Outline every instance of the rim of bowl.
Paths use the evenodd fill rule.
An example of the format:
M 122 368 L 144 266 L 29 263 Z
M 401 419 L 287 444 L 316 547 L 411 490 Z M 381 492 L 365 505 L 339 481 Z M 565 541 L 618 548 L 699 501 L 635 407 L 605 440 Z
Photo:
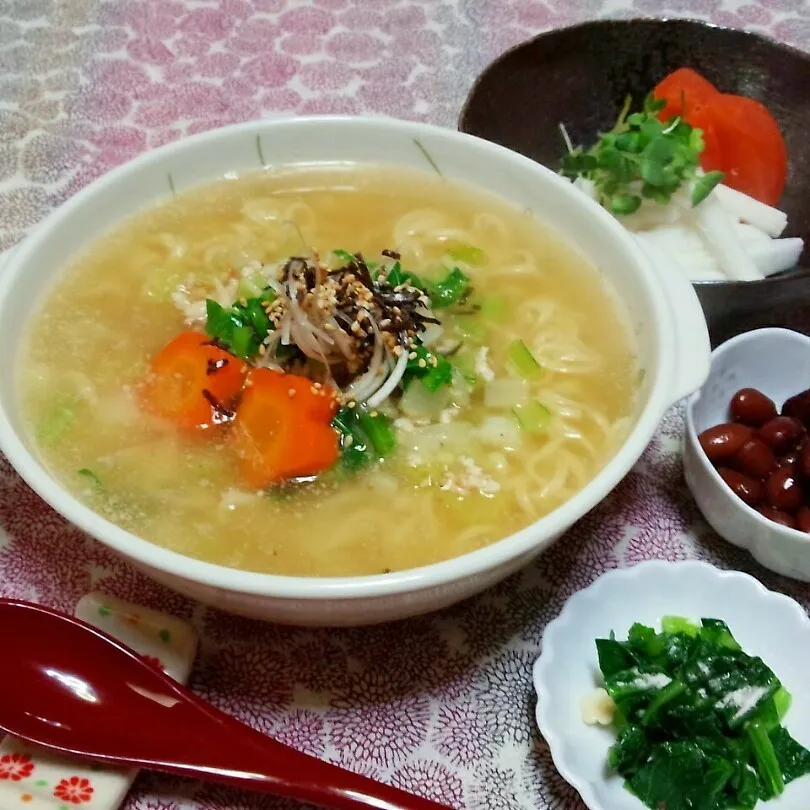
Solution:
M 24 481 L 48 504 L 78 528 L 125 557 L 147 567 L 186 581 L 241 594 L 310 600 L 353 599 L 388 596 L 434 588 L 485 573 L 526 555 L 538 553 L 538 530 L 548 537 L 562 533 L 603 500 L 629 471 L 653 435 L 662 414 L 671 405 L 665 369 L 670 367 L 678 351 L 666 334 L 662 337 L 658 374 L 626 440 L 582 489 L 551 512 L 521 529 L 474 551 L 424 566 L 383 574 L 338 577 L 290 576 L 232 568 L 175 552 L 127 531 L 87 507 L 58 482 L 10 426 L 8 420 L 0 417 L 0 449 Z M 116 184 L 120 178 L 141 170 L 144 166 L 206 140 L 213 140 L 244 130 L 340 125 L 346 122 L 414 135 L 427 135 L 452 141 L 472 141 L 492 160 L 509 163 L 530 173 L 543 174 L 546 182 L 557 183 L 561 193 L 570 192 L 570 184 L 545 167 L 527 157 L 485 139 L 453 129 L 384 117 L 331 115 L 262 119 L 230 125 L 189 136 L 146 152 L 102 175 L 54 210 L 15 248 L 0 276 L 0 310 L 18 270 L 29 252 L 48 237 L 49 229 L 99 190 Z M 670 321 L 664 288 L 625 230 L 604 209 L 581 194 L 576 198 L 585 218 L 599 220 L 628 255 L 645 283 L 653 307 L 649 321 L 653 330 Z M 58 269 L 48 281 L 51 286 L 60 275 Z M 475 179 L 465 181 L 475 186 Z
M 580 30 L 598 29 L 618 25 L 682 24 L 708 30 L 712 29 L 735 34 L 771 47 L 801 61 L 810 63 L 810 54 L 758 31 L 745 30 L 690 17 L 666 17 L 634 17 L 627 19 L 606 19 L 588 20 L 542 32 L 514 45 L 488 63 L 476 77 L 465 98 L 457 123 L 458 132 L 479 137 L 466 128 L 465 120 L 481 86 L 491 72 L 518 52 L 540 41 Z M 693 286 L 703 289 L 723 289 L 732 291 L 755 284 L 777 285 L 781 282 L 798 279 L 805 280 L 810 273 L 810 268 L 798 266 L 763 278 L 747 280 L 722 279 L 690 280 Z
M 799 542 L 810 550 L 810 535 L 797 529 L 781 525 L 763 516 L 755 509 L 734 495 L 715 467 L 708 459 L 700 444 L 694 421 L 694 409 L 701 396 L 704 389 L 712 379 L 711 370 L 709 377 L 702 387 L 688 397 L 686 405 L 686 430 L 688 438 L 700 460 L 703 467 L 709 469 L 713 481 L 729 493 L 733 498 L 735 503 L 743 512 L 760 525 L 783 535 L 786 539 Z M 711 352 L 712 360 L 739 344 L 756 341 L 766 334 L 779 334 L 800 340 L 810 346 L 810 337 L 794 330 L 780 327 L 764 327 L 739 334 L 721 344 Z
M 587 20 L 540 32 L 512 46 L 489 62 L 478 74 L 466 96 L 457 121 L 458 131 L 473 135 L 464 128 L 464 120 L 480 86 L 491 71 L 519 51 L 537 42 L 571 32 L 615 26 L 669 24 L 683 24 L 709 30 L 715 30 L 734 33 L 751 41 L 755 40 L 806 62 L 810 62 L 810 54 L 792 45 L 785 43 L 759 31 L 741 29 L 693 17 L 680 17 L 674 16 L 653 17 L 636 16 L 626 19 L 616 19 L 608 18 Z

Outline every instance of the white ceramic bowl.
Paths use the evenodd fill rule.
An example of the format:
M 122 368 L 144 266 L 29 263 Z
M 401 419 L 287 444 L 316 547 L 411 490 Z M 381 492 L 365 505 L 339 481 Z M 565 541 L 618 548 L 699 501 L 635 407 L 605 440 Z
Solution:
M 810 582 L 810 535 L 775 523 L 764 517 L 733 494 L 701 449 L 697 437 L 704 429 L 729 420 L 729 402 L 734 393 L 744 387 L 755 387 L 770 397 L 780 410 L 784 401 L 810 386 L 810 337 L 787 329 L 767 328 L 741 334 L 723 344 L 712 353 L 710 374 L 704 386 L 690 398 L 687 403 L 684 466 L 686 481 L 701 511 L 714 530 L 728 541 L 749 551 L 758 562 L 777 573 Z
M 555 766 L 563 777 L 577 790 L 590 810 L 641 810 L 645 806 L 624 788 L 622 779 L 607 770 L 607 754 L 616 734 L 606 727 L 585 725 L 580 714 L 580 699 L 600 684 L 595 638 L 606 638 L 612 629 L 621 640 L 636 621 L 659 629 L 662 616 L 677 615 L 695 620 L 714 617 L 725 621 L 745 652 L 760 656 L 794 696 L 784 725 L 799 742 L 810 747 L 810 691 L 805 687 L 810 663 L 810 620 L 801 605 L 785 596 L 769 591 L 754 578 L 738 572 L 722 571 L 699 561 L 673 563 L 655 561 L 608 573 L 570 599 L 559 616 L 545 627 L 541 655 L 534 667 L 534 684 L 538 697 L 536 716 L 539 729 L 548 743 Z M 810 805 L 810 776 L 791 783 L 781 797 L 762 806 L 778 810 L 806 810 Z
M 35 491 L 72 522 L 167 585 L 191 597 L 232 612 L 290 623 L 335 625 L 380 622 L 434 610 L 478 593 L 526 564 L 607 495 L 637 460 L 669 405 L 698 388 L 708 371 L 709 345 L 705 321 L 692 287 L 676 273 L 664 273 L 653 267 L 613 218 L 553 172 L 500 146 L 450 130 L 380 118 L 345 118 L 335 117 L 259 121 L 208 132 L 152 151 L 96 181 L 60 208 L 12 253 L 0 276 L 0 344 L 6 353 L 6 373 L 0 375 L 0 448 Z M 432 172 L 435 166 L 446 179 L 469 183 L 501 196 L 550 225 L 594 263 L 625 302 L 638 339 L 640 362 L 645 372 L 637 423 L 617 454 L 584 490 L 545 518 L 506 539 L 461 557 L 418 569 L 377 576 L 327 579 L 284 577 L 244 572 L 206 563 L 162 549 L 107 522 L 67 493 L 42 465 L 25 430 L 10 368 L 9 348 L 19 345 L 26 322 L 41 296 L 73 255 L 124 217 L 167 196 L 173 187 L 179 190 L 234 172 L 260 169 L 262 157 L 273 164 L 332 162 L 388 163 Z

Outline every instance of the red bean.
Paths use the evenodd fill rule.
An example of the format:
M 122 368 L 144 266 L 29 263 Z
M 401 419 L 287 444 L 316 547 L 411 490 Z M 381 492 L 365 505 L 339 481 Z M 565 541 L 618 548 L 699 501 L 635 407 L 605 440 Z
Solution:
M 804 443 L 799 446 L 776 458 L 779 468 L 787 468 L 793 471 L 794 475 L 799 475 L 799 459 Z
M 790 528 L 796 528 L 796 521 L 792 515 L 786 513 L 768 506 L 757 506 L 757 511 L 765 517 L 774 522 Z
M 810 479 L 810 442 L 805 442 L 798 451 L 797 466 L 798 472 L 805 478 Z
M 701 433 L 698 438 L 700 444 L 709 460 L 713 462 L 731 459 L 753 435 L 751 428 L 740 424 L 732 423 L 725 423 L 709 428 Z
M 761 503 L 765 498 L 765 488 L 761 482 L 730 468 L 722 467 L 717 469 L 720 475 L 733 493 L 746 503 L 750 505 L 755 505 Z
M 804 425 L 796 419 L 785 416 L 779 416 L 765 423 L 758 431 L 758 437 L 768 444 L 775 453 L 779 454 L 784 453 L 795 447 L 806 431 Z
M 788 416 L 799 419 L 806 427 L 810 427 L 810 389 L 808 389 L 786 400 L 782 407 L 782 415 Z
M 759 427 L 777 416 L 778 412 L 773 401 L 757 389 L 751 388 L 743 388 L 732 397 L 730 404 L 731 417 L 736 421 L 754 427 Z
M 795 512 L 803 503 L 803 491 L 796 477 L 789 468 L 781 468 L 772 474 L 765 483 L 765 487 L 768 504 L 774 508 L 787 512 Z
M 810 507 L 806 506 L 802 506 L 795 515 L 796 526 L 799 530 L 810 534 Z
M 777 467 L 777 460 L 771 448 L 760 439 L 753 437 L 747 441 L 733 458 L 732 462 L 735 468 L 747 475 L 762 480 L 768 477 Z

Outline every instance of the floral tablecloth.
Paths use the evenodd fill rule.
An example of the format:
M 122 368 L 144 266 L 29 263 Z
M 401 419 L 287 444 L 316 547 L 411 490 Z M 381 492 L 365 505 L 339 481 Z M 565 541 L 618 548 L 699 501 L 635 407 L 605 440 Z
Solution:
M 680 455 L 682 411 L 670 412 L 641 461 L 608 501 L 532 566 L 483 596 L 444 613 L 383 628 L 336 631 L 287 629 L 234 618 L 192 603 L 150 582 L 47 509 L 0 457 L 0 595 L 35 600 L 71 612 L 82 595 L 96 589 L 191 619 L 203 638 L 192 687 L 224 710 L 296 747 L 459 808 L 581 810 L 581 801 L 554 771 L 547 748 L 534 729 L 530 669 L 539 652 L 542 630 L 569 596 L 606 570 L 651 558 L 700 558 L 752 572 L 767 584 L 810 604 L 810 588 L 770 575 L 708 531 L 684 487 Z M 46 213 L 97 176 L 146 149 L 212 126 L 276 114 L 376 112 L 452 126 L 475 75 L 501 51 L 541 30 L 590 18 L 663 14 L 706 18 L 722 24 L 767 31 L 786 42 L 810 49 L 810 2 L 803 0 L 302 0 L 0 0 L 0 250 L 16 242 Z M 143 776 L 127 801 L 127 810 L 243 810 L 293 805 L 165 778 Z M 3 348 L 4 371 L 8 373 L 8 347 Z

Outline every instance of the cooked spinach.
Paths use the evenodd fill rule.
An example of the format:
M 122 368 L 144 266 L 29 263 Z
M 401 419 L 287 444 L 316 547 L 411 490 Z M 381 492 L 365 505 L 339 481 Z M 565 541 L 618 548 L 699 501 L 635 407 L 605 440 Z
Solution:
M 757 803 L 780 795 L 789 782 L 810 773 L 810 752 L 793 739 L 781 723 L 789 706 L 790 696 L 771 669 L 760 658 L 746 654 L 723 621 L 703 618 L 699 626 L 677 616 L 664 618 L 661 632 L 637 623 L 630 630 L 626 641 L 617 641 L 614 635 L 595 641 L 605 689 L 615 704 L 614 726 L 618 735 L 608 757 L 609 765 L 625 779 L 628 789 L 653 810 L 751 810 Z
M 260 345 L 270 331 L 274 328 L 265 310 L 265 304 L 273 300 L 275 296 L 272 290 L 268 288 L 262 292 L 262 296 L 241 300 L 228 309 L 211 299 L 206 299 L 206 333 L 221 344 L 235 355 L 243 359 L 250 359 L 258 354 Z
M 403 378 L 403 386 L 406 387 L 414 379 L 420 379 L 428 390 L 434 393 L 444 386 L 451 384 L 453 379 L 453 366 L 446 358 L 431 351 L 421 343 L 416 343 L 411 350 L 410 355 Z

